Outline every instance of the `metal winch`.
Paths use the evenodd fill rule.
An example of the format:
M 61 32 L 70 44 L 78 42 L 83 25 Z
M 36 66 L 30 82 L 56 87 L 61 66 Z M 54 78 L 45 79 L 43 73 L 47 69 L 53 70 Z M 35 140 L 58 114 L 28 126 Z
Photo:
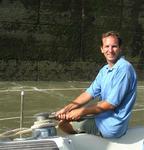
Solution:
M 36 114 L 34 117 L 36 118 L 36 121 L 35 121 L 33 126 L 31 127 L 32 131 L 32 137 L 36 139 L 41 139 L 48 138 L 52 136 L 56 136 L 57 134 L 57 132 L 55 124 L 52 119 L 56 117 L 55 116 L 54 114 L 44 113 L 38 113 L 40 114 Z

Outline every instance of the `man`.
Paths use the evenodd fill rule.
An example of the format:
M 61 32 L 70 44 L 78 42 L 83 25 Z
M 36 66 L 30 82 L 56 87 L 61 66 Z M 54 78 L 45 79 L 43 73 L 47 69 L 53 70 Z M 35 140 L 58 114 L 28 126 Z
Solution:
M 123 136 L 126 132 L 128 128 L 128 125 L 133 106 L 135 102 L 136 96 L 136 89 L 137 79 L 135 71 L 131 64 L 122 56 L 122 41 L 118 33 L 113 31 L 102 34 L 101 45 L 101 53 L 105 56 L 107 63 L 99 72 L 95 79 L 87 90 L 84 92 L 69 104 L 60 110 L 55 114 L 60 121 L 59 126 L 62 130 L 68 133 L 86 132 L 86 133 L 98 135 L 99 133 L 102 137 L 109 138 L 114 138 Z M 79 120 L 82 117 L 91 114 L 95 115 L 94 119 L 85 120 L 81 122 L 77 122 L 76 127 L 74 122 L 71 125 L 71 121 Z M 100 100 L 97 104 L 93 104 L 86 106 L 86 104 L 92 99 L 96 98 L 97 96 Z

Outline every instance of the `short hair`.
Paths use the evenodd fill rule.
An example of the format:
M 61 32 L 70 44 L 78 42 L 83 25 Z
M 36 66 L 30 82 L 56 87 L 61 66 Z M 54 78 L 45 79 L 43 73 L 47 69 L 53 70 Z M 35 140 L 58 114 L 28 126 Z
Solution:
M 117 38 L 118 39 L 118 43 L 121 48 L 122 42 L 122 38 L 121 38 L 119 33 L 115 31 L 109 31 L 107 32 L 102 34 L 101 41 L 101 46 L 103 46 L 103 40 L 102 42 L 103 38 L 105 38 L 111 36 L 113 36 Z

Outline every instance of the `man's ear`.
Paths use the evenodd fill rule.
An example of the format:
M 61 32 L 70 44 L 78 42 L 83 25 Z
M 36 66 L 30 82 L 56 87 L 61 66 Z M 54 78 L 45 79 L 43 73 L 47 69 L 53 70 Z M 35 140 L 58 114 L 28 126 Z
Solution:
M 101 48 L 101 53 L 103 53 L 103 47 L 101 45 L 100 50 Z

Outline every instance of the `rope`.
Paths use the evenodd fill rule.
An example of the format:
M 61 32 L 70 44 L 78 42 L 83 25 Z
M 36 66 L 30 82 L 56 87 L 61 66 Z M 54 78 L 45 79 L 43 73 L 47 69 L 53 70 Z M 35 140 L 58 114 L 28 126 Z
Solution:
M 4 132 L 0 134 L 0 138 L 8 138 L 23 134 L 29 133 L 33 131 L 32 130 L 40 128 L 49 127 L 54 126 L 56 127 L 54 128 L 58 128 L 58 126 L 55 126 L 53 122 L 52 122 L 49 120 L 40 120 L 42 121 L 38 121 L 34 122 L 34 125 L 30 127 L 32 128 L 19 128 L 12 130 Z
M 28 128 L 16 128 L 18 129 L 14 129 L 9 131 L 4 132 L 0 134 L 0 138 L 12 137 L 18 134 L 15 134 L 23 131 L 28 130 Z

